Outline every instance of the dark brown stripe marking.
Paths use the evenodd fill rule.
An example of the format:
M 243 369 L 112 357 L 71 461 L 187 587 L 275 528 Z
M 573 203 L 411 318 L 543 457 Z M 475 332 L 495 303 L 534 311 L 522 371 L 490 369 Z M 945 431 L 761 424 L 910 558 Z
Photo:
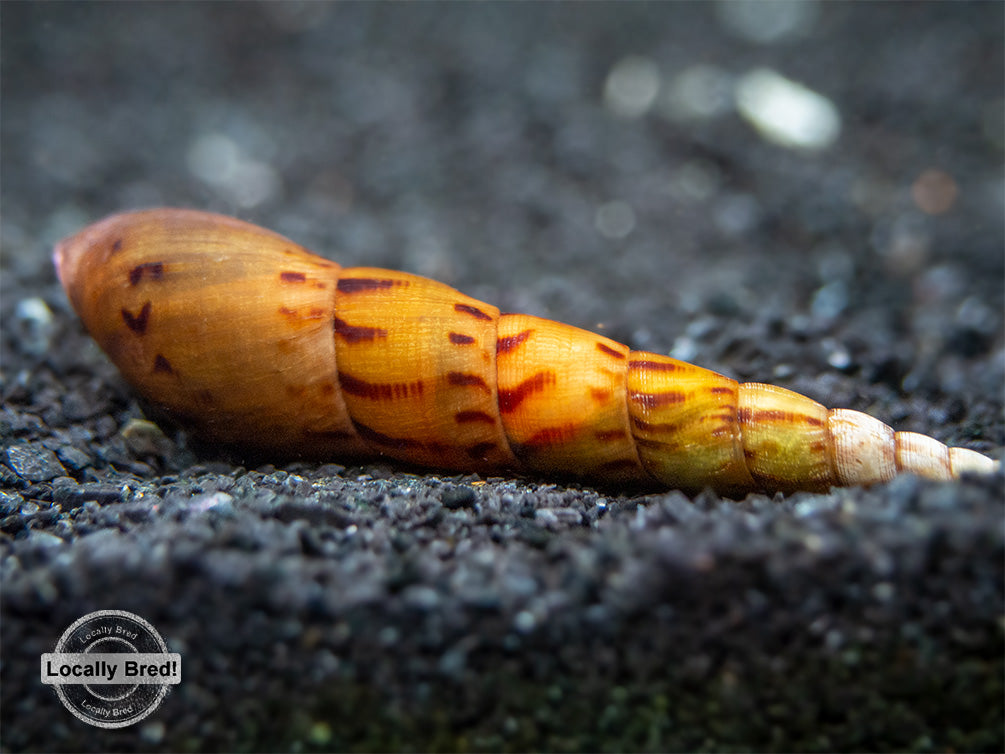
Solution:
M 455 311 L 462 313 L 468 314 L 478 319 L 492 322 L 494 318 L 479 309 L 473 306 L 465 304 L 455 304 L 454 307 Z
M 352 420 L 353 425 L 362 438 L 375 444 L 382 446 L 400 450 L 422 448 L 422 444 L 414 439 L 408 438 L 398 438 L 387 435 L 371 428 L 355 420 Z
M 303 319 L 316 320 L 323 319 L 325 315 L 325 310 L 318 307 L 314 307 L 310 308 L 307 314 L 303 315 L 298 311 L 283 306 L 278 309 L 279 313 L 292 320 L 298 320 Z
M 740 421 L 748 424 L 753 423 L 804 424 L 812 426 L 823 426 L 823 421 L 814 417 L 793 412 L 788 412 L 775 409 L 755 411 L 749 408 L 744 408 L 737 411 Z
M 422 381 L 417 381 L 409 383 L 372 383 L 354 377 L 339 370 L 338 376 L 343 391 L 348 394 L 373 400 L 397 400 L 410 398 L 422 395 L 424 388 Z
M 674 391 L 658 393 L 630 392 L 629 399 L 647 408 L 651 409 L 684 402 L 687 396 L 682 392 Z
M 729 394 L 731 395 L 735 393 L 734 388 L 724 387 L 712 387 L 709 392 L 713 394 Z
M 491 394 L 491 389 L 482 377 L 476 374 L 457 372 L 448 372 L 447 377 L 448 385 L 465 387 L 472 386 L 478 387 Z
M 524 447 L 533 448 L 538 448 L 545 446 L 566 443 L 575 437 L 579 428 L 577 424 L 566 424 L 542 429 L 520 444 Z
M 594 434 L 597 439 L 602 442 L 610 442 L 625 439 L 627 435 L 626 431 L 622 429 L 616 429 L 614 430 L 608 430 L 596 431 Z
M 466 453 L 473 459 L 486 459 L 490 451 L 496 450 L 498 446 L 493 442 L 481 442 L 466 448 Z
M 495 418 L 485 412 L 474 410 L 455 412 L 455 421 L 458 423 L 466 423 L 479 422 L 495 425 Z
M 594 402 L 602 404 L 610 400 L 613 393 L 611 390 L 592 387 L 589 390 L 591 398 Z
M 301 272 L 289 271 L 284 271 L 280 273 L 280 281 L 286 282 L 297 283 L 306 281 L 306 274 Z
M 680 430 L 683 425 L 682 423 L 655 423 L 645 421 L 636 417 L 630 417 L 634 426 L 641 431 L 655 434 L 664 433 L 675 433 Z
M 387 330 L 380 328 L 361 326 L 354 326 L 349 324 L 337 317 L 333 317 L 333 328 L 335 333 L 344 339 L 344 341 L 351 344 L 368 341 L 372 341 L 378 338 L 383 338 L 387 337 Z
M 626 358 L 625 354 L 608 346 L 602 342 L 597 342 L 596 346 L 599 351 L 617 359 L 624 359 Z
M 526 397 L 534 393 L 542 391 L 548 386 L 555 384 L 555 373 L 542 371 L 523 381 L 517 387 L 510 390 L 499 390 L 498 395 L 499 408 L 501 412 L 506 413 L 515 411 Z
M 712 415 L 708 418 L 713 421 L 718 420 L 721 424 L 715 427 L 710 431 L 710 435 L 715 438 L 728 437 L 733 437 L 736 432 L 736 428 L 737 416 L 732 412 L 719 415 Z
M 676 370 L 680 367 L 674 363 L 645 360 L 639 361 L 630 361 L 628 366 L 632 369 L 643 369 L 651 371 L 671 372 Z
M 498 338 L 496 345 L 497 354 L 502 354 L 507 353 L 517 348 L 528 339 L 533 332 L 532 328 L 521 332 L 515 335 Z
M 136 286 L 143 278 L 146 274 L 152 281 L 158 281 L 162 279 L 163 275 L 163 263 L 159 262 L 150 262 L 141 264 L 131 269 L 129 275 L 129 280 L 131 286 Z
M 111 250 L 113 254 L 121 251 L 123 246 L 123 242 L 121 238 L 117 238 L 113 243 L 111 247 Z
M 124 308 L 121 309 L 121 313 L 127 327 L 133 332 L 138 335 L 144 335 L 148 326 L 148 322 L 152 307 L 151 302 L 147 301 L 141 309 L 138 315 L 134 315 Z
M 407 281 L 388 279 L 356 278 L 340 278 L 337 282 L 337 291 L 343 293 L 349 294 L 390 288 L 399 285 L 408 286 Z
M 469 345 L 475 342 L 475 338 L 471 336 L 454 332 L 449 332 L 449 338 L 450 342 L 455 345 Z
M 161 354 L 157 354 L 154 361 L 153 370 L 154 373 L 174 374 L 174 371 L 169 361 Z

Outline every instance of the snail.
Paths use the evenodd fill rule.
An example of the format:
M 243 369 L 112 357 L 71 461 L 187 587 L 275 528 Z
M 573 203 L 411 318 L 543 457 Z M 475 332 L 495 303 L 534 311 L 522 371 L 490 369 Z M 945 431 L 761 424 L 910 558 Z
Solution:
M 739 383 L 721 374 L 663 355 L 632 350 L 608 338 L 555 321 L 501 311 L 438 282 L 408 273 L 366 267 L 344 268 L 275 233 L 240 220 L 200 211 L 161 208 L 113 215 L 58 243 L 53 254 L 58 276 L 86 328 L 131 385 L 152 405 L 174 417 L 204 440 L 279 455 L 335 460 L 383 457 L 426 467 L 485 473 L 517 471 L 578 477 L 607 484 L 658 485 L 692 491 L 708 487 L 729 494 L 760 490 L 788 492 L 884 482 L 905 471 L 940 481 L 996 469 L 999 463 L 971 449 L 947 446 L 928 436 L 895 430 L 857 410 L 831 409 L 788 389 L 757 383 Z

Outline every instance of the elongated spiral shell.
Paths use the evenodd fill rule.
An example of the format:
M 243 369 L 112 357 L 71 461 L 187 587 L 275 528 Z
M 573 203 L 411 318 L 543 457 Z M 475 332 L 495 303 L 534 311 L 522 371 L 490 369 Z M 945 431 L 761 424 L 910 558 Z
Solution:
M 436 468 L 496 473 L 509 469 L 569 475 L 610 483 L 654 483 L 691 490 L 709 486 L 723 492 L 821 490 L 833 485 L 873 484 L 907 471 L 934 479 L 951 479 L 965 472 L 993 472 L 997 463 L 972 449 L 952 448 L 921 434 L 898 432 L 859 411 L 828 408 L 793 391 L 758 383 L 743 383 L 670 357 L 632 350 L 602 336 L 543 318 L 501 312 L 440 283 L 411 274 L 374 268 L 343 268 L 270 231 L 227 217 L 189 210 L 156 209 L 110 216 L 58 244 L 54 255 L 58 276 L 88 330 L 126 378 L 151 403 L 179 419 L 206 440 L 281 454 L 337 459 L 385 457 Z

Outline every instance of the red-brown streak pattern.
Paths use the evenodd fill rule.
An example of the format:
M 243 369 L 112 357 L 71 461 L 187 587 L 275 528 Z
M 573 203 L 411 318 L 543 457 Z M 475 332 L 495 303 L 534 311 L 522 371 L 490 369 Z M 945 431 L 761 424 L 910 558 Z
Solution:
M 680 429 L 681 425 L 677 423 L 657 423 L 647 422 L 636 417 L 631 417 L 632 424 L 641 431 L 655 433 L 675 433 Z
M 478 422 L 490 424 L 495 424 L 495 418 L 485 412 L 474 410 L 455 412 L 455 421 L 459 423 L 467 423 Z
M 306 281 L 306 273 L 290 271 L 285 271 L 280 273 L 280 277 L 281 281 L 285 282 L 298 283 Z
M 597 403 L 606 403 L 612 397 L 612 391 L 593 387 L 592 386 L 589 390 L 592 400 Z
M 121 312 L 124 322 L 130 330 L 138 335 L 145 335 L 152 306 L 151 302 L 147 300 L 141 309 L 138 315 L 133 315 L 123 307 Z
M 371 428 L 353 419 L 352 422 L 359 435 L 366 440 L 382 446 L 402 450 L 412 448 L 419 449 L 423 447 L 422 443 L 410 438 L 398 438 L 387 435 Z
M 457 372 L 448 372 L 447 376 L 448 384 L 452 386 L 460 386 L 464 387 L 471 386 L 479 387 L 485 391 L 491 393 L 491 389 L 482 377 L 476 374 Z
M 534 393 L 542 391 L 547 386 L 555 384 L 555 373 L 542 371 L 523 381 L 517 387 L 510 390 L 498 390 L 498 401 L 500 412 L 508 413 L 516 410 L 525 398 Z
M 525 342 L 533 332 L 532 328 L 521 332 L 515 335 L 503 337 L 497 340 L 496 348 L 497 354 L 502 354 L 507 353 L 515 349 Z
M 174 374 L 174 371 L 169 361 L 161 354 L 157 354 L 154 361 L 153 372 L 157 373 Z
M 710 415 L 709 420 L 717 420 L 722 423 L 710 430 L 710 435 L 717 438 L 722 437 L 727 437 L 732 436 L 735 432 L 735 426 L 737 419 L 734 413 L 730 412 L 722 415 Z
M 306 315 L 296 310 L 281 305 L 278 310 L 279 313 L 290 320 L 316 320 L 323 319 L 326 315 L 325 310 L 315 307 L 311 308 Z
M 449 337 L 450 342 L 455 345 L 469 345 L 475 343 L 475 338 L 471 336 L 460 333 L 450 332 Z
M 473 316 L 478 319 L 486 321 L 493 321 L 493 317 L 492 317 L 479 309 L 473 306 L 465 304 L 455 304 L 454 307 L 455 311 Z
M 618 359 L 624 359 L 627 357 L 623 353 L 611 348 L 604 343 L 598 342 L 596 345 L 597 349 L 603 353 Z
M 135 286 L 142 280 L 146 273 L 152 281 L 162 280 L 163 274 L 163 263 L 159 262 L 142 263 L 135 267 L 130 271 L 129 276 L 130 285 Z
M 629 361 L 629 369 L 656 371 L 665 371 L 669 372 L 678 370 L 678 365 L 673 363 L 669 363 L 645 360 L 641 361 Z
M 754 411 L 748 408 L 744 408 L 739 411 L 740 420 L 746 423 L 765 423 L 794 424 L 803 423 L 812 426 L 822 426 L 823 422 L 815 417 L 775 409 Z
M 712 387 L 709 392 L 713 394 L 734 394 L 735 392 L 733 388 L 725 387 Z
M 575 424 L 566 424 L 561 426 L 551 427 L 547 427 L 537 432 L 521 444 L 525 447 L 539 447 L 567 442 L 573 438 L 576 434 L 579 426 Z
M 339 370 L 338 375 L 342 389 L 348 394 L 373 400 L 399 400 L 421 395 L 425 389 L 421 380 L 409 383 L 371 383 L 354 377 Z
M 333 317 L 333 328 L 335 333 L 344 339 L 344 341 L 351 344 L 368 341 L 387 337 L 387 330 L 381 328 L 362 326 L 354 326 L 349 324 L 337 317 Z
M 390 288 L 396 286 L 407 286 L 408 282 L 403 280 L 383 279 L 361 278 L 340 278 L 337 282 L 337 292 L 349 294 Z
M 648 408 L 655 408 L 683 402 L 687 399 L 684 393 L 676 391 L 661 393 L 653 393 L 633 392 L 629 394 L 630 400 Z

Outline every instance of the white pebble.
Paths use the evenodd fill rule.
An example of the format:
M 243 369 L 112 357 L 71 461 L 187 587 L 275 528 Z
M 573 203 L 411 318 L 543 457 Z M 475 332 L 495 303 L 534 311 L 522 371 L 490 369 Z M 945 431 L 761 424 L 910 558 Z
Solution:
M 835 104 L 822 95 L 769 69 L 759 68 L 741 77 L 736 86 L 736 104 L 741 115 L 752 124 L 765 140 L 787 148 L 807 150 L 821 150 L 833 144 L 840 134 L 841 120 Z

